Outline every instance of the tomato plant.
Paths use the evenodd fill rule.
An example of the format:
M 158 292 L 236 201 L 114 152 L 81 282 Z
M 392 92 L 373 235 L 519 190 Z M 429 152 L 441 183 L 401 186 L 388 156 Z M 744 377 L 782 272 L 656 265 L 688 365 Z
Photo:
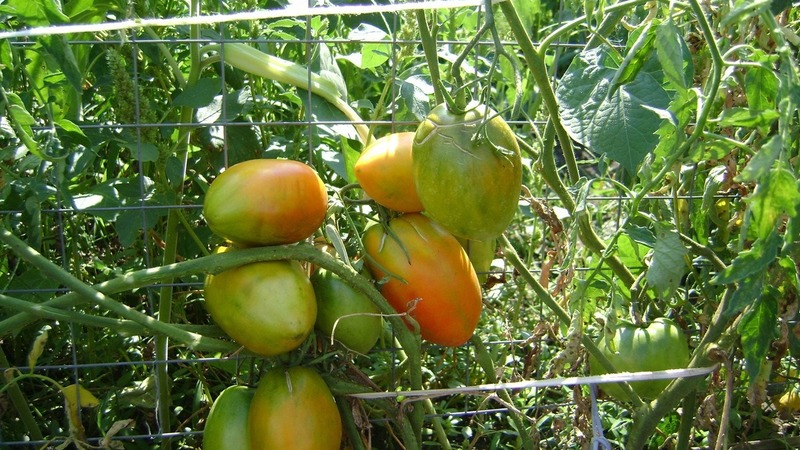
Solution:
M 366 354 L 376 343 L 382 331 L 382 322 L 378 309 L 367 296 L 346 284 L 335 274 L 324 269 L 319 269 L 310 277 L 317 298 L 318 312 L 315 326 L 327 336 L 332 336 L 346 347 L 359 353 Z
M 245 386 L 230 386 L 221 392 L 212 405 L 206 420 L 203 436 L 203 450 L 250 449 L 249 437 L 249 410 L 256 390 Z
M 328 197 L 324 184 L 313 169 L 299 161 L 271 159 L 255 159 L 236 164 L 227 169 L 212 182 L 206 193 L 204 204 L 204 215 L 211 230 L 218 235 L 240 245 L 277 245 L 294 243 L 309 237 L 323 222 L 326 214 Z
M 416 131 L 413 144 L 413 175 L 418 194 L 426 214 L 456 236 L 467 239 L 484 240 L 494 239 L 505 230 L 517 212 L 522 176 L 522 165 L 519 147 L 514 133 L 502 117 L 486 106 L 473 104 L 463 113 L 453 112 L 443 103 L 432 110 Z
M 297 348 L 312 331 L 317 313 L 317 307 L 313 288 L 300 263 L 292 260 L 251 263 L 208 276 L 205 283 L 205 306 L 213 319 L 232 339 L 252 352 L 267 356 L 282 354 Z
M 315 450 L 339 450 L 342 438 L 342 427 L 341 418 L 329 388 L 319 374 L 311 368 L 298 366 L 286 369 L 274 368 L 266 372 L 260 381 L 252 402 L 249 414 L 249 425 L 252 449 L 292 449 Z
M 660 318 L 654 320 L 646 327 L 640 327 L 628 322 L 620 322 L 613 337 L 610 341 L 606 335 L 599 341 L 598 348 L 620 372 L 655 371 L 684 368 L 688 365 L 690 358 L 688 343 L 682 330 L 670 319 Z M 655 399 L 671 381 L 671 379 L 650 381 L 632 382 L 631 387 L 643 399 Z M 609 396 L 621 401 L 628 400 L 624 392 L 617 384 L 608 383 L 599 385 Z M 595 358 L 590 356 L 590 372 L 595 375 L 607 373 Z
M 359 183 L 366 193 L 378 203 L 390 209 L 401 212 L 417 212 L 422 211 L 422 206 L 414 183 L 412 157 L 412 145 L 414 137 L 414 132 L 401 132 L 387 135 L 375 141 L 365 148 L 359 157 L 354 167 L 354 173 Z
M 389 221 L 388 230 L 378 223 L 366 230 L 363 239 L 367 255 L 366 264 L 374 279 L 378 280 L 380 291 L 398 312 L 407 312 L 417 322 L 422 337 L 431 342 L 445 346 L 457 346 L 465 343 L 472 335 L 479 319 L 482 307 L 481 289 L 474 269 L 459 242 L 442 227 L 421 214 L 406 214 Z

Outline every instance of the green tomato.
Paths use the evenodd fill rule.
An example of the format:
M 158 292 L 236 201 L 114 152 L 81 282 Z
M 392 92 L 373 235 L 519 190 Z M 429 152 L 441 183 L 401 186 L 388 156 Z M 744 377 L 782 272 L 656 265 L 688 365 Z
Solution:
M 243 386 L 231 386 L 222 391 L 212 405 L 206 420 L 203 437 L 203 450 L 249 449 L 249 427 L 248 423 L 249 411 L 256 389 Z
M 486 283 L 491 266 L 494 259 L 497 247 L 497 243 L 496 239 L 492 239 L 485 241 L 481 241 L 458 238 L 459 242 L 462 246 L 467 254 L 473 266 L 481 284 Z
M 317 299 L 317 314 L 316 327 L 326 335 L 332 336 L 347 348 L 365 355 L 376 343 L 382 331 L 382 322 L 378 309 L 367 296 L 346 284 L 334 273 L 320 268 L 312 275 L 311 280 Z
M 310 368 L 297 366 L 287 369 L 275 368 L 266 372 L 260 381 L 249 411 L 250 446 L 252 450 L 292 449 L 315 450 L 340 450 L 342 438 L 342 427 L 341 418 L 333 397 L 325 382 L 317 372 Z M 230 449 L 238 448 L 231 445 Z
M 452 234 L 461 238 L 485 241 L 493 239 L 503 233 L 517 212 L 522 178 L 522 166 L 521 157 L 515 134 L 504 120 L 492 110 L 483 105 L 472 104 L 464 114 L 450 112 L 444 103 L 433 109 L 417 129 L 412 148 L 413 170 L 415 185 L 426 215 L 440 224 Z
M 683 331 L 671 319 L 659 318 L 650 323 L 647 327 L 640 327 L 628 322 L 620 322 L 610 342 L 605 335 L 598 343 L 599 349 L 620 372 L 656 371 L 672 369 L 686 368 L 690 360 L 689 347 Z M 651 400 L 657 397 L 670 383 L 670 379 L 629 383 L 634 390 L 642 399 Z M 606 383 L 598 386 L 611 397 L 621 401 L 627 401 L 628 397 L 617 383 Z M 599 375 L 609 373 L 591 354 L 589 359 L 591 375 Z
M 313 329 L 317 312 L 316 298 L 311 284 L 299 262 L 291 260 L 250 263 L 208 276 L 205 283 L 205 307 L 219 327 L 238 343 L 254 353 L 266 356 L 272 356 L 286 353 L 299 347 Z

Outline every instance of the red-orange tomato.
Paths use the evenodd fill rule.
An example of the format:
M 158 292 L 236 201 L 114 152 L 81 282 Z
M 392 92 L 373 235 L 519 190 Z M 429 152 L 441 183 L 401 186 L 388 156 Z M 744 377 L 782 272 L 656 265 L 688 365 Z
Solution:
M 354 173 L 359 183 L 366 193 L 378 203 L 392 210 L 402 212 L 418 212 L 423 210 L 422 205 L 418 196 L 413 177 L 412 146 L 415 132 L 401 132 L 387 135 L 373 142 L 362 152 L 354 167 Z
M 297 161 L 270 159 L 247 160 L 230 167 L 213 181 L 207 190 L 204 205 L 204 215 L 209 226 L 214 233 L 237 244 L 246 246 L 263 245 L 280 245 L 298 242 L 308 237 L 322 225 L 326 214 L 328 198 L 325 186 L 315 171 L 307 165 Z
M 421 214 L 406 214 L 390 220 L 389 227 L 396 240 L 380 225 L 374 225 L 365 232 L 363 239 L 367 255 L 366 264 L 374 279 L 387 281 L 379 286 L 381 292 L 397 312 L 407 312 L 418 323 L 422 337 L 428 341 L 445 346 L 459 346 L 468 341 L 474 332 L 482 309 L 481 289 L 474 269 L 467 255 L 457 240 L 440 226 Z M 387 272 L 406 281 L 390 276 Z

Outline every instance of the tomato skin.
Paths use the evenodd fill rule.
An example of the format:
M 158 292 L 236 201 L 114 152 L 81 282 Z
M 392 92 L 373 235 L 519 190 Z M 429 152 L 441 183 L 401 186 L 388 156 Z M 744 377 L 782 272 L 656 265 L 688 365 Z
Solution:
M 418 127 L 414 139 L 412 152 L 414 181 L 425 213 L 457 237 L 483 241 L 496 238 L 505 230 L 517 212 L 522 178 L 522 165 L 520 151 L 514 133 L 505 121 L 493 111 L 483 105 L 471 105 L 471 109 L 462 114 L 449 112 L 445 103 L 434 108 Z M 491 144 L 500 147 L 503 151 L 493 148 Z M 484 124 L 486 116 L 492 117 Z
M 316 319 L 317 307 L 313 288 L 301 265 L 296 260 L 251 263 L 208 276 L 205 283 L 205 306 L 214 321 L 235 341 L 249 350 L 260 355 L 271 356 L 282 354 L 298 348 L 312 331 Z
M 317 230 L 323 222 L 327 211 L 328 196 L 324 184 L 313 169 L 299 161 L 270 159 L 257 159 L 242 162 L 228 168 L 213 181 L 207 190 L 204 202 L 204 215 L 209 226 L 214 233 L 237 244 L 244 246 L 275 245 L 291 244 L 307 238 Z
M 401 132 L 387 135 L 375 141 L 363 150 L 354 167 L 354 173 L 360 185 L 369 196 L 381 205 L 398 212 L 419 212 L 423 209 L 414 183 L 412 157 L 412 145 L 415 132 Z
M 221 392 L 212 405 L 207 418 L 203 435 L 203 450 L 217 450 L 240 449 L 245 450 L 249 448 L 249 411 L 256 389 L 243 386 L 230 386 Z
M 388 234 L 382 225 L 376 224 L 367 229 L 363 237 L 364 246 L 368 257 L 364 262 L 374 279 L 384 283 L 379 285 L 380 291 L 396 311 L 405 313 L 412 304 L 413 308 L 409 313 L 418 323 L 422 338 L 443 346 L 458 346 L 464 344 L 473 334 L 479 319 L 482 307 L 481 289 L 474 269 L 459 242 L 442 227 L 421 214 L 405 214 L 390 221 L 388 226 L 396 240 Z M 394 277 L 390 277 L 385 271 L 402 278 L 406 283 Z
M 339 450 L 342 439 L 342 427 L 341 418 L 330 390 L 318 373 L 310 368 L 298 366 L 286 369 L 275 368 L 266 372 L 260 381 L 252 402 L 249 414 L 250 450 L 261 450 L 294 449 L 301 450 Z
M 316 327 L 327 336 L 334 334 L 334 338 L 349 349 L 365 355 L 376 343 L 382 331 L 382 320 L 378 309 L 367 296 L 348 285 L 332 272 L 320 268 L 310 277 L 316 295 L 318 308 Z M 348 316 L 354 314 L 364 314 L 355 316 Z
M 605 336 L 598 342 L 599 349 L 620 372 L 655 371 L 686 368 L 690 360 L 689 348 L 684 333 L 672 320 L 665 318 L 654 319 L 645 329 L 628 322 L 620 322 L 610 344 Z M 644 399 L 651 400 L 657 397 L 672 380 L 666 379 L 630 383 L 635 392 Z M 606 394 L 620 401 L 627 401 L 628 397 L 615 382 L 598 385 Z M 601 364 L 590 355 L 589 362 L 591 375 L 598 375 L 607 373 Z

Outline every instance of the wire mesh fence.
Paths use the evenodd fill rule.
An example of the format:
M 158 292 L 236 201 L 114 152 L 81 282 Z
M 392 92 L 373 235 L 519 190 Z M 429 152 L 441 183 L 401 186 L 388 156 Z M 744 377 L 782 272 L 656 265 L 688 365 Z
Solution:
M 0 398 L 0 448 L 41 448 L 88 444 L 105 448 L 201 448 L 206 417 L 214 399 L 229 385 L 255 386 L 269 367 L 301 364 L 316 366 L 336 394 L 352 448 L 405 448 L 398 423 L 379 402 L 347 396 L 353 386 L 388 393 L 412 390 L 407 355 L 387 321 L 377 346 L 365 355 L 349 352 L 317 331 L 292 353 L 274 358 L 257 357 L 236 346 L 210 319 L 204 305 L 204 272 L 180 265 L 206 256 L 222 242 L 205 224 L 202 201 L 210 183 L 227 168 L 251 158 L 282 158 L 303 161 L 318 171 L 331 197 L 326 224 L 307 245 L 341 238 L 353 263 L 362 259 L 361 234 L 366 224 L 376 219 L 376 207 L 344 189 L 353 181 L 353 164 L 363 146 L 363 136 L 414 130 L 433 105 L 434 89 L 418 14 L 435 28 L 437 61 L 449 69 L 460 65 L 467 94 L 495 105 L 520 138 L 530 143 L 523 183 L 529 192 L 505 234 L 531 275 L 563 308 L 580 296 L 580 333 L 561 322 L 530 288 L 530 281 L 508 261 L 508 248 L 499 247 L 482 276 L 483 312 L 473 340 L 454 349 L 423 342 L 419 362 L 424 390 L 453 389 L 453 395 L 410 401 L 389 397 L 396 410 L 424 409 L 420 446 L 476 448 L 587 448 L 599 434 L 621 447 L 632 419 L 624 408 L 602 396 L 598 405 L 588 384 L 464 394 L 458 389 L 480 384 L 588 375 L 585 352 L 577 350 L 584 334 L 595 340 L 603 334 L 601 312 L 633 295 L 599 254 L 581 242 L 574 208 L 539 177 L 538 153 L 553 139 L 539 89 L 526 70 L 520 46 L 496 10 L 488 19 L 482 2 L 319 6 L 276 3 L 260 10 L 256 4 L 178 3 L 83 5 L 68 1 L 58 13 L 23 12 L 18 4 L 4 19 L 3 57 L 15 62 L 3 72 L 21 103 L 35 110 L 23 124 L 36 139 L 35 152 L 3 132 L 3 196 L 0 208 L 5 226 L 53 264 L 35 263 L 10 245 L 4 246 L 0 327 L 5 388 Z M 701 160 L 687 162 L 672 185 L 658 186 L 639 199 L 626 185 L 632 176 L 609 158 L 584 150 L 572 189 L 588 222 L 603 239 L 616 241 L 614 250 L 628 270 L 643 277 L 651 263 L 650 249 L 629 223 L 631 201 L 655 217 L 667 217 L 683 231 L 699 225 L 715 229 L 703 246 L 724 251 L 745 194 L 733 188 L 701 191 L 689 171 L 708 171 Z M 713 310 L 707 299 L 720 294 L 703 283 L 719 269 L 702 255 L 695 257 L 667 303 L 654 308 L 671 308 L 693 347 L 699 344 Z M 552 31 L 581 19 L 582 6 L 563 2 L 516 2 L 539 48 Z M 706 379 L 692 443 L 707 446 L 721 426 L 716 420 L 725 369 Z M 555 86 L 592 33 L 591 29 L 547 44 L 548 77 Z M 280 58 L 244 69 L 225 56 L 230 44 L 242 44 Z M 355 114 L 348 116 L 311 86 L 331 82 Z M 672 412 L 650 444 L 672 446 L 680 414 Z M 607 37 L 619 50 L 625 49 L 628 33 L 622 25 Z M 223 350 L 177 337 L 207 337 L 231 344 Z M 275 74 L 280 60 L 300 71 L 292 81 Z M 786 421 L 766 433 L 792 437 L 797 427 Z M 490 25 L 502 34 L 473 42 L 477 30 Z M 629 19 L 644 19 L 648 11 L 635 1 Z M 65 396 L 74 384 L 84 387 L 71 407 Z M 569 163 L 556 154 L 559 175 L 569 179 Z M 781 373 L 791 373 L 792 359 L 777 359 Z M 151 16 L 150 11 L 179 19 L 123 20 Z M 76 29 L 45 26 L 60 23 L 89 24 Z M 173 335 L 164 336 L 158 323 L 167 324 Z M 32 25 L 26 36 L 12 35 Z M 94 287 L 77 293 L 78 284 Z

